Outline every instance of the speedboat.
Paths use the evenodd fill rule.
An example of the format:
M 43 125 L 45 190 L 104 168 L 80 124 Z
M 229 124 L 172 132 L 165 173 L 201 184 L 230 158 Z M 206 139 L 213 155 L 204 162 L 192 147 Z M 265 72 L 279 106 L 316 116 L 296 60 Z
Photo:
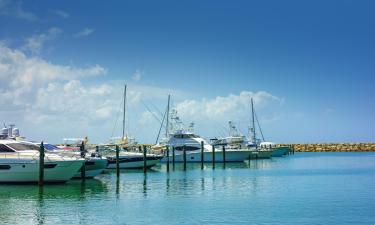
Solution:
M 34 144 L 26 143 L 10 139 L 0 140 L 0 182 L 11 183 L 27 183 L 38 182 L 39 176 L 39 147 Z M 71 179 L 82 166 L 85 160 L 81 159 L 78 159 L 74 157 L 64 156 L 48 152 L 45 152 L 44 165 L 44 182 L 48 183 L 65 182 Z

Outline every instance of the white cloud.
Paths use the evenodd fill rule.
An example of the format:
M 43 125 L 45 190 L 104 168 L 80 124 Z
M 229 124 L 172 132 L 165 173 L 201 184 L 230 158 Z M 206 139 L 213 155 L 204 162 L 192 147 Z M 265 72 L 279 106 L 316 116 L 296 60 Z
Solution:
M 64 19 L 66 19 L 70 17 L 70 14 L 62 10 L 49 10 L 49 12 L 60 17 Z
M 20 1 L 0 0 L 0 15 L 9 16 L 16 18 L 25 20 L 30 21 L 38 21 L 39 19 L 34 13 L 27 11 L 23 8 L 22 2 Z
M 91 35 L 95 30 L 91 28 L 85 28 L 74 35 L 76 36 L 74 37 L 83 37 Z
M 45 33 L 34 35 L 26 39 L 25 42 L 26 42 L 24 48 L 25 49 L 29 50 L 31 53 L 35 54 L 39 54 L 42 50 L 44 46 L 45 42 L 53 40 L 59 36 L 62 32 L 62 30 L 58 28 L 54 27 L 52 27 Z
M 261 123 L 270 123 L 275 121 L 280 118 L 277 110 L 283 105 L 283 99 L 275 96 L 267 92 L 263 91 L 255 92 L 243 91 L 236 95 L 231 94 L 225 97 L 219 96 L 212 99 L 190 100 L 186 100 L 179 103 L 175 107 L 181 119 L 185 122 L 185 126 L 190 122 L 195 122 L 201 133 L 207 135 L 214 136 L 223 133 L 222 128 L 227 126 L 228 121 L 234 121 L 242 131 L 245 131 L 250 124 L 251 108 L 251 97 L 254 101 L 254 107 Z
M 57 65 L 46 61 L 38 57 L 30 57 L 20 50 L 14 50 L 7 47 L 0 43 L 0 102 L 8 101 L 15 105 L 20 104 L 26 104 L 33 95 L 29 94 L 52 81 L 60 81 L 76 79 L 89 76 L 98 76 L 106 73 L 106 69 L 98 65 L 85 68 L 77 68 L 69 66 Z
M 138 68 L 133 75 L 132 78 L 132 80 L 136 82 L 140 81 L 142 76 L 142 73 Z

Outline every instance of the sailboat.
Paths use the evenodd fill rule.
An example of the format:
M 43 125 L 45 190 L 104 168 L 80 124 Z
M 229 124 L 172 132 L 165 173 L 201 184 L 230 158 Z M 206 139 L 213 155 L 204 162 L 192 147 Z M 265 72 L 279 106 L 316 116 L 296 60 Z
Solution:
M 114 145 L 121 146 L 119 154 L 119 167 L 125 169 L 133 169 L 142 168 L 144 165 L 144 157 L 143 153 L 130 151 L 129 150 L 137 147 L 129 142 L 128 138 L 125 134 L 125 129 L 126 103 L 126 99 L 127 87 L 125 84 L 124 91 L 123 114 L 122 133 L 122 137 L 120 141 Z M 108 161 L 108 165 L 107 168 L 112 169 L 116 168 L 116 151 L 113 144 L 110 146 L 99 146 L 99 151 L 104 155 L 105 155 Z M 155 166 L 161 159 L 163 157 L 155 154 L 146 154 L 146 166 L 149 167 Z

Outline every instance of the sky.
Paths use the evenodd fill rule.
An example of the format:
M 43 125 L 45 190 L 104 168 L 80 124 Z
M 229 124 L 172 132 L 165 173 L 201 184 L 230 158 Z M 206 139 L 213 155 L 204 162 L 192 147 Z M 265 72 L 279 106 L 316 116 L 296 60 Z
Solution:
M 228 136 L 228 121 L 232 121 L 243 135 L 247 135 L 251 120 L 250 98 L 254 98 L 255 109 L 266 140 L 281 143 L 350 142 L 373 142 L 375 133 L 374 119 L 375 111 L 375 18 L 373 1 L 336 0 L 324 1 L 279 1 L 275 0 L 257 1 L 201 1 L 196 0 L 184 1 L 41 1 L 0 0 L 0 122 L 7 124 L 15 123 L 22 135 L 33 140 L 43 140 L 52 143 L 61 143 L 63 138 L 88 136 L 91 143 L 105 143 L 112 137 L 121 136 L 121 107 L 124 84 L 127 84 L 126 133 L 144 143 L 155 143 L 159 129 L 161 117 L 166 108 L 168 94 L 171 94 L 172 106 L 187 127 L 191 121 L 195 123 L 195 132 L 205 138 Z

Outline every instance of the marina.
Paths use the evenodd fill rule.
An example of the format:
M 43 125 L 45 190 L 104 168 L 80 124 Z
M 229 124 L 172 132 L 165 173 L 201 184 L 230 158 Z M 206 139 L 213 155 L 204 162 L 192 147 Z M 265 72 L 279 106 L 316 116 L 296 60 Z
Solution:
M 172 1 L 168 0 L 148 1 L 52 1 L 0 0 L 0 225 L 63 225 L 88 224 L 97 225 L 276 225 L 375 225 L 375 87 L 375 29 L 375 1 L 296 1 L 292 0 L 246 1 Z
M 3 224 L 12 224 L 16 222 L 22 224 L 140 224 L 228 224 L 317 224 L 375 224 L 375 217 L 372 210 L 375 206 L 375 172 L 374 153 L 296 153 L 295 156 L 261 160 L 241 163 L 227 163 L 225 169 L 219 163 L 213 171 L 211 162 L 203 164 L 205 169 L 201 170 L 199 164 L 188 164 L 188 169 L 184 172 L 182 164 L 178 164 L 173 172 L 167 173 L 165 164 L 154 167 L 145 175 L 142 170 L 130 171 L 122 170 L 118 179 L 114 170 L 105 172 L 94 179 L 87 180 L 83 183 L 79 180 L 73 180 L 61 185 L 46 185 L 41 189 L 33 185 L 2 185 L 0 191 L 0 218 Z

